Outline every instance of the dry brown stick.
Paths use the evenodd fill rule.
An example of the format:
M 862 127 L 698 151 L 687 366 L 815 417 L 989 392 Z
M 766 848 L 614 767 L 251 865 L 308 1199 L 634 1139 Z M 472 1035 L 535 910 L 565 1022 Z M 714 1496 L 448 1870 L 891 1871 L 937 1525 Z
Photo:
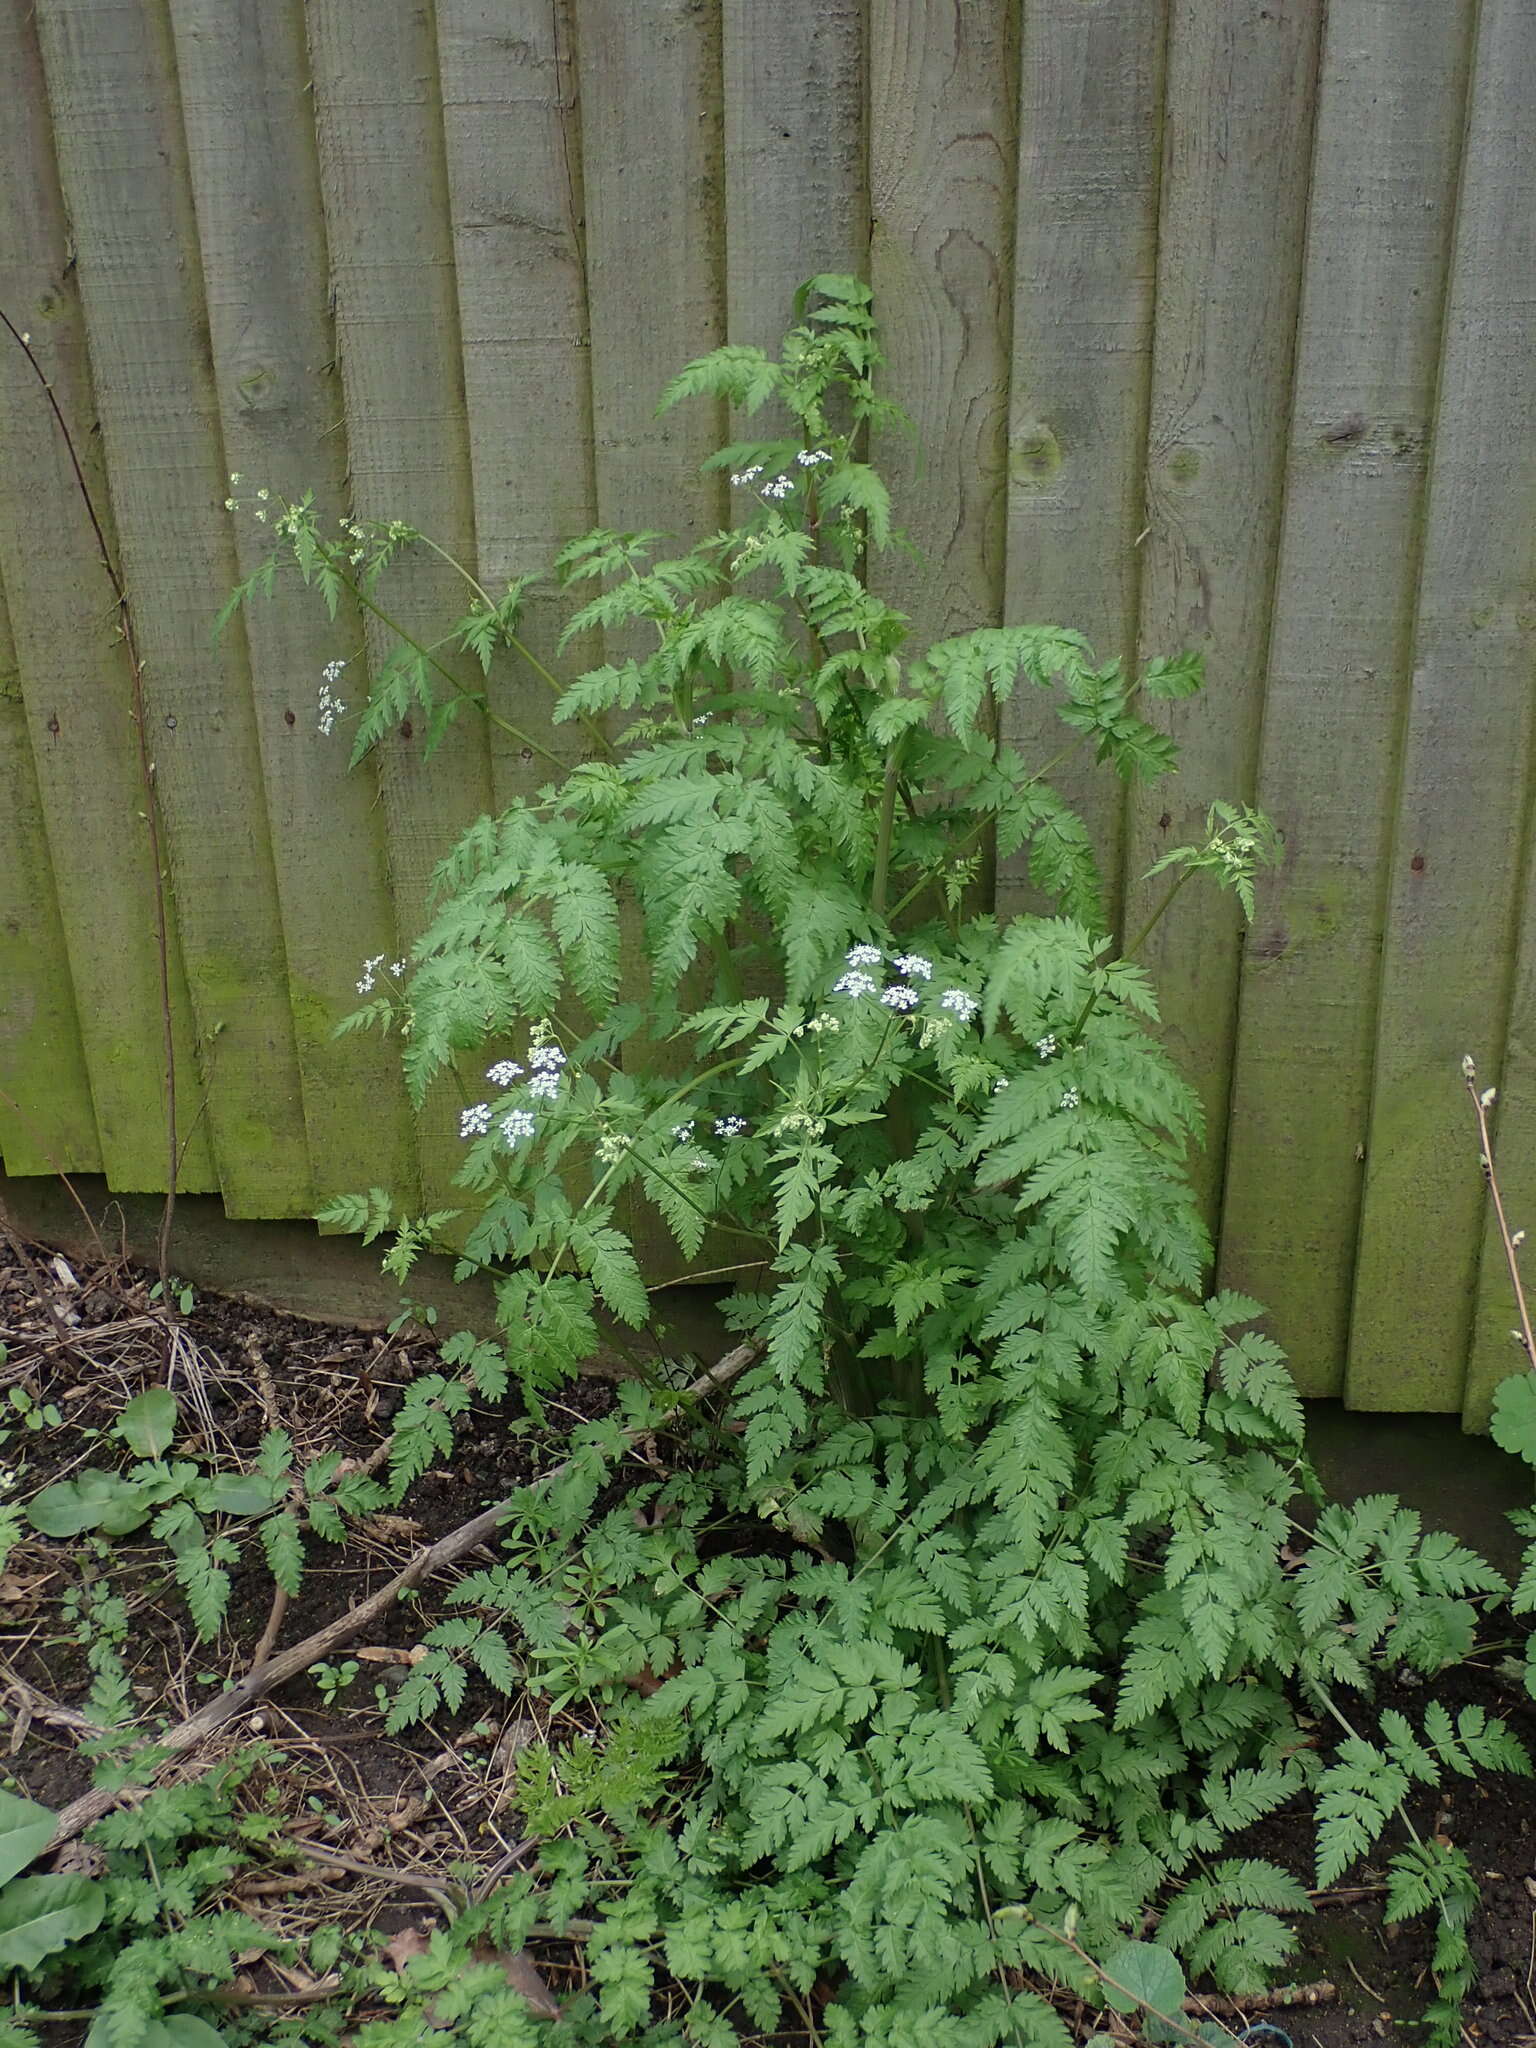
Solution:
M 417 1552 L 395 1577 L 326 1626 L 252 1669 L 244 1678 L 159 1737 L 152 1747 L 166 1753 L 164 1761 L 195 1747 L 269 1691 L 307 1670 L 390 1608 L 399 1596 L 492 1537 L 522 1494 L 554 1482 L 569 1468 L 568 1459 L 536 1480 Z M 625 1432 L 630 1443 L 679 1416 L 691 1404 L 728 1383 L 758 1356 L 761 1346 L 749 1342 L 733 1350 L 692 1383 L 658 1423 L 648 1429 Z M 49 1847 L 58 1849 L 111 1809 L 120 1795 L 115 1791 L 95 1787 L 63 1809 Z
M 1243 2017 L 1250 2013 L 1304 2006 L 1315 2006 L 1332 2002 L 1338 1998 L 1337 1986 L 1326 1979 L 1308 1983 L 1279 1987 L 1240 1999 L 1219 1994 L 1196 1994 L 1183 2000 L 1184 2011 L 1206 2013 L 1222 2017 Z
M 259 1669 L 270 1659 L 288 1609 L 290 1595 L 279 1585 L 275 1590 L 268 1618 L 253 1655 L 251 1669 Z

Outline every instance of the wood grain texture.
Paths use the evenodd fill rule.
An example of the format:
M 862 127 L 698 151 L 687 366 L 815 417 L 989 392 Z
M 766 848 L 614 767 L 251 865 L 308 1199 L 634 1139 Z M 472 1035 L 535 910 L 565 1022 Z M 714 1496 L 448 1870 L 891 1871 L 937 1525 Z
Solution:
M 721 443 L 725 424 L 720 408 L 694 400 L 658 418 L 654 410 L 663 386 L 685 362 L 722 343 L 725 331 L 721 66 L 719 10 L 708 0 L 586 0 L 580 11 L 578 52 L 592 344 L 595 471 L 599 518 L 608 526 L 664 528 L 684 547 L 715 527 L 725 514 L 721 480 L 697 475 L 699 463 Z
M 327 260 L 308 92 L 309 69 L 299 0 L 170 0 L 223 446 L 244 510 L 232 521 L 240 575 L 249 576 L 270 548 L 270 531 L 252 517 L 258 487 L 292 500 L 311 490 L 329 524 L 345 505 L 345 449 L 327 299 Z M 346 725 L 327 739 L 317 729 L 316 700 L 324 665 L 358 656 L 362 626 L 350 607 L 329 623 L 317 598 L 288 576 L 271 601 L 256 600 L 243 615 L 267 806 L 316 1203 L 377 1183 L 409 1196 L 416 1174 L 413 1137 L 394 1044 L 371 1034 L 334 1039 L 334 1027 L 357 1003 L 358 962 L 399 952 L 373 764 L 348 774 Z
M 682 365 L 725 340 L 724 214 L 720 16 L 711 0 L 583 0 L 579 17 L 579 85 L 592 359 L 595 474 L 598 519 L 608 528 L 662 530 L 667 553 L 685 548 L 725 523 L 726 489 L 719 475 L 700 476 L 699 466 L 727 437 L 725 407 L 694 399 L 658 417 L 655 408 L 661 390 Z M 677 1254 L 667 1234 L 637 1195 L 624 1220 L 651 1272 L 675 1271 Z M 649 973 L 637 912 L 623 915 L 621 968 L 625 994 L 643 1000 Z M 607 635 L 607 658 L 648 649 L 655 642 L 649 633 Z M 670 1053 L 630 1046 L 625 1061 L 646 1071 L 670 1071 Z
M 0 1151 L 8 1173 L 100 1170 L 100 1152 L 62 924 L 59 914 L 8 612 L 0 588 Z
M 859 0 L 781 0 L 769 8 L 750 0 L 724 0 L 722 15 L 728 339 L 774 351 L 791 319 L 795 290 L 816 273 L 864 274 L 869 248 L 869 202 L 866 172 L 863 8 Z
M 162 1043 L 150 854 L 129 715 L 129 684 L 107 582 L 60 432 L 21 353 L 9 339 L 0 350 L 0 576 L 4 577 L 57 900 L 64 927 L 105 1172 L 124 1191 L 162 1189 L 166 1173 Z M 10 81 L 6 117 L 0 124 L 0 191 L 25 195 L 25 204 L 0 204 L 0 302 L 27 333 L 73 434 L 111 546 L 115 541 L 78 285 L 51 138 L 51 114 L 31 8 L 0 6 L 0 75 Z M 184 1078 L 197 1075 L 190 1015 L 173 935 L 173 985 L 178 1069 Z M 204 1126 L 190 1132 L 180 1183 L 190 1192 L 217 1186 Z
M 403 519 L 473 569 L 476 550 L 435 33 L 429 8 L 399 9 L 388 0 L 310 0 L 308 19 L 322 185 L 333 283 L 338 354 L 343 384 L 353 507 L 362 519 Z M 483 720 L 466 711 L 431 760 L 424 760 L 425 720 L 410 717 L 378 752 L 391 874 L 402 941 L 409 944 L 425 923 L 430 875 L 461 831 L 492 804 L 489 752 Z M 469 593 L 447 567 L 422 553 L 399 559 L 378 594 L 391 615 L 423 642 L 432 643 L 466 607 Z M 462 1154 L 453 1088 L 446 1080 L 434 1089 L 418 1125 L 424 1196 L 433 1204 L 452 1200 L 451 1177 Z M 366 636 L 370 659 L 377 665 L 394 641 L 371 621 Z
M 1529 83 L 1536 65 L 1536 13 L 1514 0 L 1484 0 L 1479 13 L 1431 465 L 1408 719 L 1395 821 L 1347 1398 L 1356 1408 L 1433 1409 L 1455 1402 L 1472 1323 L 1485 1206 L 1458 1068 L 1463 1055 L 1502 1038 L 1508 1015 L 1523 832 L 1528 807 L 1536 636 L 1536 294 L 1536 136 L 1529 121 Z M 1529 1017 L 1509 1019 L 1511 1046 L 1524 1051 Z M 1502 1123 L 1506 1155 L 1520 1126 L 1517 1116 Z M 1512 1075 L 1516 1109 L 1525 1083 Z
M 447 166 L 480 574 L 493 596 L 517 576 L 542 578 L 523 605 L 521 638 L 552 674 L 575 674 L 583 663 L 558 654 L 559 635 L 572 607 L 553 583 L 549 568 L 558 547 L 595 524 L 590 365 L 574 22 L 569 0 L 439 0 L 436 14 Z M 551 723 L 552 690 L 530 665 L 505 652 L 493 665 L 490 696 L 499 714 L 564 759 L 581 758 L 582 728 Z M 493 728 L 490 737 L 498 802 L 530 794 L 550 778 L 550 762 Z
M 227 485 L 211 382 L 173 59 L 162 19 L 139 5 L 47 0 L 38 17 L 66 202 L 76 240 L 99 412 L 123 561 L 145 667 L 152 746 L 189 983 L 203 1057 L 207 1122 L 229 1213 L 278 1216 L 309 1213 L 312 1204 L 282 938 L 243 639 L 238 630 L 211 645 L 211 621 L 236 569 L 221 503 Z M 183 1098 L 183 1130 L 198 1105 Z
M 1337 1394 L 1342 1388 L 1368 1117 L 1384 894 L 1403 709 L 1407 701 L 1420 526 L 1435 393 L 1473 8 L 1469 0 L 1344 0 L 1327 14 L 1279 567 L 1275 592 L 1257 799 L 1287 836 L 1287 864 L 1245 946 L 1221 1237 L 1223 1279 L 1264 1301 L 1304 1393 Z
M 1001 620 L 1004 590 L 1005 490 L 1016 166 L 1017 15 L 1005 0 L 951 0 L 935 7 L 919 0 L 872 0 L 869 17 L 871 234 L 870 274 L 887 357 L 886 391 L 912 415 L 917 444 L 894 434 L 877 436 L 874 455 L 894 493 L 898 520 L 922 554 L 919 562 L 889 554 L 875 563 L 871 581 L 912 617 L 915 644 Z
M 1126 924 L 1137 933 L 1163 898 L 1169 878 L 1140 879 L 1165 849 L 1202 837 L 1210 800 L 1251 798 L 1256 772 L 1271 589 L 1279 524 L 1322 0 L 1280 6 L 1245 0 L 1221 8 L 1174 0 L 1170 17 L 1158 255 L 1158 301 L 1150 418 L 1140 643 L 1143 659 L 1193 646 L 1206 652 L 1208 684 L 1202 695 L 1158 709 L 1183 750 L 1179 776 L 1131 793 L 1127 839 Z M 1186 889 L 1140 951 L 1159 988 L 1167 1043 L 1206 1105 L 1209 1135 L 1194 1176 L 1210 1210 L 1221 1180 L 1239 946 L 1237 905 L 1208 885 Z
M 1009 622 L 1056 622 L 1087 633 L 1101 660 L 1136 661 L 1145 452 L 1153 337 L 1166 7 L 1128 0 L 1086 8 L 1077 0 L 1032 0 L 1023 17 L 1008 461 L 1006 611 Z M 1105 873 L 1107 919 L 1118 921 L 1124 827 L 1123 785 L 1079 748 L 1051 778 L 1088 824 Z M 1049 699 L 1033 694 L 1013 700 L 1003 711 L 1003 734 L 1031 760 L 1055 759 L 1067 738 Z M 1028 899 L 1021 861 L 999 875 L 1000 904 Z

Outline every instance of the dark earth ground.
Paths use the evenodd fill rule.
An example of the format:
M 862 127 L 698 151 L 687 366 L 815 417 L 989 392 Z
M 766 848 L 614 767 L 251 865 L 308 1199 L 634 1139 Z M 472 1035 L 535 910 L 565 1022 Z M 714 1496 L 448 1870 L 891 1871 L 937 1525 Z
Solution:
M 374 1688 L 399 1682 L 418 1637 L 441 1615 L 441 1587 L 428 1587 L 334 1654 L 359 1662 L 359 1677 L 328 1707 L 312 1677 L 294 1679 L 194 1755 L 189 1772 L 260 1739 L 279 1753 L 250 1783 L 253 1796 L 279 1794 L 289 1831 L 365 1866 L 346 1873 L 300 1866 L 237 1878 L 233 1903 L 285 1936 L 340 1923 L 388 1939 L 435 1923 L 431 1893 L 418 1883 L 469 1859 L 489 1866 L 518 1843 L 511 1759 L 529 1738 L 563 1733 L 563 1725 L 474 1681 L 459 1713 L 387 1738 Z M 181 1443 L 227 1470 L 248 1460 L 267 1429 L 286 1428 L 303 1460 L 335 1450 L 363 1462 L 385 1442 L 405 1384 L 437 1363 L 430 1341 L 333 1327 L 205 1295 L 180 1322 L 174 1376 L 186 1415 L 202 1414 Z M 58 1408 L 67 1428 L 11 1429 L 0 1459 L 19 1469 L 22 1496 L 112 1451 L 83 1437 L 107 1426 L 132 1394 L 166 1377 L 165 1343 L 144 1274 L 121 1261 L 97 1267 L 34 1248 L 29 1269 L 0 1241 L 0 1404 L 14 1387 Z M 412 1552 L 560 1459 L 565 1429 L 611 1404 L 611 1384 L 594 1378 L 566 1390 L 535 1429 L 515 1402 L 478 1404 L 461 1426 L 452 1459 L 415 1482 L 405 1513 L 371 1516 L 343 1553 L 311 1540 L 303 1590 L 280 1620 L 279 1648 L 307 1636 L 396 1572 Z M 1227 2023 L 1263 2048 L 1336 2048 L 1413 2041 L 1429 1991 L 1427 1927 L 1383 1928 L 1379 1867 L 1397 1844 L 1388 1841 L 1375 1867 L 1354 1871 L 1303 1925 L 1294 1981 L 1330 1987 L 1315 2004 L 1256 2004 Z M 13 1551 L 0 1579 L 0 1766 L 27 1796 L 61 1807 L 91 1780 L 74 1731 L 56 1714 L 84 1704 L 89 1673 L 59 1604 L 81 1576 L 70 1546 L 28 1536 Z M 1536 1779 L 1458 1786 L 1414 1816 L 1464 1849 L 1484 1889 L 1472 1938 L 1481 1976 L 1465 2010 L 1465 2041 L 1536 2048 Z M 145 1716 L 176 1720 L 248 1668 L 273 1615 L 271 1579 L 257 1555 L 237 1570 L 227 1623 L 216 1642 L 196 1645 L 179 1598 L 162 1585 L 163 1550 L 123 1538 L 97 1568 L 133 1611 L 127 1654 Z M 1502 1715 L 1536 1752 L 1536 1716 L 1503 1643 L 1435 1684 L 1449 1706 L 1475 1701 Z M 1307 1815 L 1298 1809 L 1262 1825 L 1241 1846 L 1306 1876 L 1311 1858 Z M 539 1965 L 557 1994 L 580 1977 L 580 1956 L 552 1951 Z M 300 1989 L 302 1975 L 253 1965 L 254 1989 Z M 1421 1688 L 1395 1697 L 1409 1711 L 1423 1705 Z

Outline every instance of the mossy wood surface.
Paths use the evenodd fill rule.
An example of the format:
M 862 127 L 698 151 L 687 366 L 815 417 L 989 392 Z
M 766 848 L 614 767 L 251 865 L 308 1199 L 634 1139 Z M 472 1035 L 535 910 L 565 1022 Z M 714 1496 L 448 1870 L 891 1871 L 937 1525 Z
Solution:
M 130 590 L 154 592 L 136 614 L 145 677 L 146 722 L 199 1048 L 200 1084 L 182 1091 L 181 1128 L 205 1121 L 223 1193 L 233 1215 L 298 1215 L 313 1207 L 311 1169 L 302 1113 L 284 944 L 243 628 L 210 643 L 209 594 L 236 580 L 231 527 L 221 507 L 226 487 L 175 68 L 165 21 L 139 5 L 49 0 L 37 12 L 66 210 L 76 246 L 98 408 L 124 575 Z
M 945 15 L 904 0 L 707 0 L 448 0 L 414 14 L 376 0 L 41 0 L 0 9 L 0 302 L 27 332 L 68 418 L 137 605 L 165 837 L 185 1188 L 220 1189 L 233 1213 L 279 1217 L 374 1180 L 450 1200 L 458 1105 L 450 1088 L 414 1117 L 385 1042 L 330 1037 L 367 956 L 396 957 L 422 925 L 430 869 L 467 817 L 544 780 L 551 763 L 508 733 L 462 719 L 429 765 L 413 719 L 356 775 L 314 715 L 323 664 L 350 662 L 339 692 L 354 708 L 388 635 L 287 592 L 210 638 L 226 586 L 256 563 L 261 529 L 222 510 L 229 470 L 277 492 L 312 486 L 328 513 L 407 518 L 461 553 L 493 595 L 595 519 L 693 538 L 720 523 L 724 484 L 692 473 L 715 428 L 699 406 L 655 418 L 655 395 L 681 361 L 724 340 L 774 341 L 794 285 L 817 270 L 863 269 L 877 286 L 894 395 L 914 413 L 918 444 L 880 446 L 922 554 L 885 572 L 918 637 L 973 623 L 1050 617 L 1088 630 L 1103 658 L 1202 646 L 1211 687 L 1168 712 L 1186 752 L 1182 777 L 1145 800 L 1075 763 L 1054 773 L 1084 804 L 1110 873 L 1110 917 L 1134 931 L 1162 891 L 1139 876 L 1221 793 L 1264 803 L 1290 844 L 1245 939 L 1217 896 L 1186 891 L 1151 949 L 1169 1031 L 1212 1116 L 1203 1174 L 1228 1279 L 1265 1298 L 1303 1386 L 1367 1407 L 1485 1414 L 1512 1325 L 1457 1072 L 1464 1051 L 1500 1089 L 1498 1141 L 1517 1222 L 1536 1220 L 1536 888 L 1530 810 L 1536 504 L 1536 158 L 1525 117 L 1536 30 L 1518 0 L 1308 0 L 1299 5 L 988 0 Z M 24 359 L 0 346 L 0 573 L 14 646 L 0 708 L 5 818 L 0 1084 L 25 1105 L 0 1131 L 12 1172 L 99 1164 L 115 1188 L 153 1191 L 167 1171 L 153 890 L 126 667 L 108 588 L 61 445 Z M 500 656 L 487 688 L 498 715 L 566 762 L 590 744 L 528 665 Z M 391 587 L 401 623 L 434 637 L 468 594 L 425 562 Z M 526 611 L 525 640 L 550 662 L 567 601 L 545 592 Z M 1039 704 L 1010 706 L 1008 737 L 1045 758 L 1060 747 Z M 1003 873 L 1000 907 L 1028 907 L 1027 878 Z
M 1154 329 L 1165 11 L 1127 0 L 1085 9 L 1079 0 L 1042 0 L 1028 9 L 1022 28 L 1008 460 L 1006 600 L 1008 622 L 1070 618 L 1093 642 L 1100 658 L 1135 666 L 1144 535 L 1144 456 Z M 1056 767 L 1052 781 L 1084 816 L 1103 859 L 1107 918 L 1120 918 L 1125 792 L 1081 747 Z M 1017 695 L 1005 709 L 1004 732 L 1026 755 L 1045 760 L 1060 754 L 1064 740 L 1053 705 L 1042 696 Z M 1032 906 L 1023 875 L 999 876 L 1002 906 Z
M 1306 1393 L 1341 1392 L 1371 1093 L 1380 957 L 1367 935 L 1379 930 L 1391 840 L 1404 679 L 1407 674 L 1461 129 L 1464 78 L 1471 7 L 1437 0 L 1382 0 L 1329 14 L 1316 137 L 1259 769 L 1258 802 L 1289 822 L 1286 879 L 1245 940 L 1222 1234 L 1223 1261 L 1235 1284 L 1264 1298 L 1297 1334 L 1291 1362 Z M 1434 1092 L 1452 1100 L 1453 1063 Z
M 99 1170 L 99 1149 L 70 976 L 28 737 L 16 655 L 3 593 L 0 589 L 0 987 L 11 992 L 0 1013 L 0 1145 L 19 1173 Z M 51 1112 L 46 1129 L 37 1122 L 32 1107 L 46 1100 Z
M 70 968 L 104 1171 L 119 1191 L 163 1189 L 169 1168 L 162 1088 L 164 1063 L 151 856 L 130 706 L 129 678 L 111 592 L 61 438 L 26 360 L 8 337 L 0 356 L 0 558 L 33 767 Z M 29 8 L 0 9 L 0 74 L 11 83 L 0 128 L 0 190 L 25 200 L 0 206 L 0 302 L 23 331 L 74 433 L 78 454 L 111 548 L 116 532 L 96 409 L 79 272 L 60 186 L 36 18 Z M 171 965 L 178 1070 L 196 1096 L 198 1071 L 172 906 Z M 70 1117 L 68 1090 L 57 1099 L 46 1087 L 27 1100 L 32 1148 L 58 1151 Z M 205 1122 L 184 1132 L 180 1185 L 191 1192 L 218 1188 Z M 26 998 L 20 983 L 6 1000 L 19 1006 Z
M 1454 1074 L 1463 1054 L 1478 1051 L 1484 1082 L 1502 1079 L 1494 1048 L 1507 1038 L 1513 1091 L 1495 1130 L 1501 1160 L 1527 1178 L 1536 1131 L 1529 1113 L 1530 1010 L 1511 1005 L 1522 865 L 1529 857 L 1531 734 L 1536 647 L 1536 144 L 1529 118 L 1530 80 L 1536 73 L 1536 13 L 1509 0 L 1484 0 L 1473 50 L 1453 255 L 1441 352 L 1440 382 L 1390 862 L 1375 1071 L 1346 1396 L 1359 1408 L 1439 1408 L 1462 1398 L 1461 1370 L 1475 1323 L 1485 1202 L 1478 1174 L 1467 1167 L 1469 1106 L 1456 1088 L 1425 1085 L 1425 1075 Z M 1482 1257 L 1490 1307 L 1501 1299 L 1502 1342 L 1485 1326 L 1468 1397 L 1485 1408 L 1492 1378 L 1519 1362 L 1509 1336 L 1507 1281 L 1492 1254 Z

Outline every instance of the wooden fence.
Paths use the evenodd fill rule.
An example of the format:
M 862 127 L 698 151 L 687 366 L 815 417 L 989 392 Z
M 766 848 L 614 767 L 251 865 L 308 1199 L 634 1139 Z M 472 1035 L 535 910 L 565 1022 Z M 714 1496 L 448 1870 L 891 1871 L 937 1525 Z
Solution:
M 1205 648 L 1211 688 L 1171 713 L 1186 761 L 1178 782 L 1121 801 L 1097 779 L 1075 779 L 1134 927 L 1150 861 L 1224 793 L 1267 805 L 1290 848 L 1247 936 L 1209 892 L 1188 891 L 1149 949 L 1175 1043 L 1212 1114 L 1205 1188 L 1221 1200 L 1223 1276 L 1267 1301 L 1305 1389 L 1367 1408 L 1484 1412 L 1514 1352 L 1458 1068 L 1468 1050 L 1500 1088 L 1497 1133 L 1516 1217 L 1536 1221 L 1536 874 L 1529 843 L 1536 587 L 1536 8 L 1527 0 L 547 0 L 543 0 L 0 0 L 0 308 L 30 334 L 133 590 L 172 888 L 169 972 L 188 1141 L 183 1180 L 243 1216 L 299 1216 L 339 1189 L 441 1182 L 454 1146 L 443 1122 L 411 1123 L 386 1046 L 330 1037 L 366 955 L 396 953 L 418 925 L 427 869 L 464 820 L 537 779 L 519 751 L 465 728 L 425 772 L 407 729 L 361 774 L 315 728 L 321 666 L 378 655 L 360 621 L 287 600 L 258 608 L 214 644 L 209 621 L 260 534 L 223 510 L 228 472 L 365 516 L 405 516 L 501 578 L 533 569 L 588 523 L 708 529 L 724 507 L 694 466 L 714 441 L 703 408 L 652 416 L 670 370 L 723 339 L 773 341 L 800 278 L 830 268 L 868 274 L 889 336 L 889 388 L 916 416 L 923 453 L 882 449 L 927 562 L 881 572 L 925 632 L 1026 617 L 1081 625 L 1106 655 Z M 21 351 L 0 334 L 0 1147 L 11 1174 L 100 1169 L 119 1190 L 164 1186 L 163 1027 L 150 869 L 127 677 L 113 606 L 61 439 Z M 402 600 L 407 623 L 442 618 L 439 583 L 424 570 Z M 524 725 L 545 711 L 510 674 L 497 698 Z M 546 649 L 558 624 L 546 601 L 531 634 Z

